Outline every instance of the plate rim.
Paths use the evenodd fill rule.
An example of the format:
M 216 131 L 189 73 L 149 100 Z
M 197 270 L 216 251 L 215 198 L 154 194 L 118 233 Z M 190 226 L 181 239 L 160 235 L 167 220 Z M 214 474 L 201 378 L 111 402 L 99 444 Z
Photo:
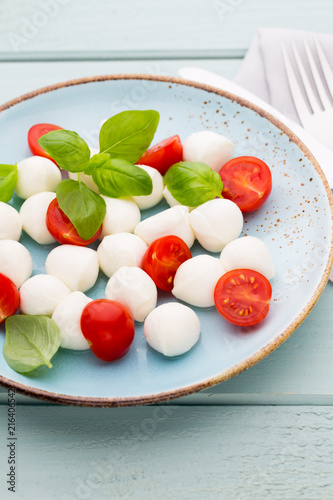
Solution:
M 121 397 L 96 397 L 76 396 L 52 392 L 32 387 L 9 379 L 0 374 L 0 385 L 6 388 L 27 396 L 50 402 L 75 406 L 96 407 L 109 407 L 136 406 L 164 402 L 201 391 L 227 380 L 244 371 L 260 361 L 282 344 L 296 329 L 312 310 L 324 289 L 328 280 L 333 261 L 333 197 L 324 173 L 314 156 L 303 142 L 281 121 L 259 106 L 240 96 L 213 86 L 177 77 L 136 73 L 117 73 L 77 78 L 42 87 L 36 90 L 26 93 L 0 105 L 0 113 L 20 103 L 46 93 L 63 88 L 90 83 L 117 80 L 145 80 L 158 81 L 192 87 L 219 95 L 250 109 L 266 119 L 288 136 L 290 141 L 295 143 L 311 163 L 317 172 L 324 186 L 331 214 L 331 236 L 330 249 L 325 267 L 320 280 L 312 294 L 300 313 L 294 319 L 279 335 L 253 354 L 214 377 L 209 378 L 197 383 L 171 390 L 143 396 Z

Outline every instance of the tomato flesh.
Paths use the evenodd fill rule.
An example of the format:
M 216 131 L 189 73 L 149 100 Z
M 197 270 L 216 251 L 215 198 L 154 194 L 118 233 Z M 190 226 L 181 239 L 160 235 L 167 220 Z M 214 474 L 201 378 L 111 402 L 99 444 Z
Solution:
M 190 249 L 182 239 L 174 235 L 170 235 L 158 239 L 151 243 L 144 255 L 142 263 L 142 268 L 153 280 L 158 288 L 164 291 L 171 292 L 173 285 L 174 277 L 179 266 L 185 261 L 192 257 Z
M 86 246 L 95 241 L 100 235 L 102 231 L 102 225 L 92 238 L 88 240 L 85 240 L 80 237 L 77 231 L 74 226 L 70 220 L 66 215 L 60 208 L 56 197 L 50 204 L 47 211 L 46 218 L 46 224 L 49 231 L 55 240 L 63 244 L 69 244 L 81 246 Z
M 106 299 L 99 299 L 91 301 L 83 310 L 81 316 L 81 329 L 84 336 L 87 340 L 93 353 L 100 359 L 104 361 L 113 361 L 118 359 L 125 355 L 129 349 L 134 339 L 135 327 L 133 318 L 127 308 L 118 302 Z
M 16 312 L 19 307 L 20 303 L 20 296 L 19 291 L 15 284 L 6 276 L 0 273 L 0 323 L 4 322 L 6 318 L 12 315 Z
M 235 158 L 230 160 L 220 169 L 219 174 L 223 182 L 223 187 L 222 196 L 236 203 L 243 213 L 250 212 L 259 209 L 270 195 L 272 187 L 272 179 L 271 172 L 267 164 L 258 158 L 246 156 Z
M 31 151 L 33 155 L 41 156 L 49 159 L 56 163 L 46 151 L 39 145 L 38 140 L 40 137 L 46 134 L 51 131 L 59 130 L 63 128 L 56 125 L 45 123 L 39 123 L 31 127 L 28 132 L 28 144 Z
M 217 282 L 214 293 L 214 299 L 217 310 L 225 319 L 234 324 L 240 326 L 251 326 L 256 324 L 263 320 L 268 313 L 272 294 L 272 288 L 270 283 L 265 276 L 255 271 L 247 269 L 237 269 L 225 273 Z
M 138 161 L 137 164 L 145 165 L 150 166 L 158 170 L 162 175 L 174 164 L 182 161 L 183 151 L 183 147 L 180 139 L 178 135 L 173 136 L 168 138 L 161 141 L 146 151 L 143 155 Z

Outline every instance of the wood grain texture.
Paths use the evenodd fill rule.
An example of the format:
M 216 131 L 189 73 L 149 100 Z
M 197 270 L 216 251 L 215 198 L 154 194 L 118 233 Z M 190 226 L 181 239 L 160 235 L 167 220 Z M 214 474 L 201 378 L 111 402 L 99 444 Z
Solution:
M 0 13 L 2 28 L 0 39 L 0 54 L 3 59 L 46 58 L 77 58 L 83 53 L 90 58 L 142 58 L 153 57 L 158 58 L 174 57 L 190 58 L 199 56 L 204 57 L 243 56 L 257 28 L 266 26 L 291 28 L 331 33 L 332 29 L 333 5 L 330 0 L 297 0 L 292 3 L 288 0 L 281 0 L 273 4 L 264 0 L 148 0 L 141 2 L 134 0 L 113 1 L 107 0 L 97 0 L 93 2 L 86 0 L 37 0 L 21 1 L 3 0 L 0 4 Z
M 330 437 L 333 430 L 333 418 L 331 408 L 265 407 L 149 407 L 122 409 L 89 409 L 50 407 L 21 407 L 17 408 L 17 493 L 11 496 L 6 491 L 4 476 L 7 470 L 6 426 L 0 426 L 0 498 L 64 500 L 83 499 L 185 499 L 268 500 L 316 500 L 330 500 L 333 496 L 333 443 Z M 0 421 L 6 420 L 6 408 L 0 407 Z

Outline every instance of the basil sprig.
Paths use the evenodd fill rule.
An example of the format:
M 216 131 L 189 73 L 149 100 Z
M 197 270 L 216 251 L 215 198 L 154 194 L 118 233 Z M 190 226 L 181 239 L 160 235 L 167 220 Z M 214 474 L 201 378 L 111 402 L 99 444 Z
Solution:
M 4 357 L 9 366 L 18 373 L 28 373 L 42 365 L 52 368 L 51 359 L 59 348 L 61 335 L 60 330 L 56 323 L 50 318 L 43 316 L 15 315 L 6 319 L 5 325 L 6 335 L 3 350 Z
M 60 168 L 75 173 L 83 172 L 87 175 L 91 175 L 101 194 L 115 198 L 129 196 L 149 195 L 152 191 L 152 181 L 148 173 L 134 164 L 148 148 L 154 136 L 159 120 L 159 112 L 152 110 L 136 110 L 121 112 L 106 121 L 101 128 L 99 138 L 101 151 L 90 159 L 90 150 L 86 142 L 75 132 L 63 129 L 50 132 L 41 137 L 38 141 L 40 145 L 56 162 Z M 94 236 L 102 223 L 106 212 L 106 205 L 104 200 L 81 182 L 79 177 L 79 181 L 69 180 L 64 180 L 59 183 L 56 193 L 58 202 L 61 209 L 72 222 L 80 237 L 87 240 Z
M 106 204 L 104 199 L 86 186 L 83 182 L 69 179 L 60 182 L 57 187 L 56 194 L 58 203 L 61 209 L 71 221 L 81 238 L 88 240 L 93 237 L 100 227 L 105 217 L 106 211 Z
M 184 161 L 177 163 L 170 167 L 164 176 L 164 181 L 172 196 L 180 203 L 187 206 L 195 207 L 217 197 L 222 198 L 223 183 L 219 174 L 210 167 L 204 163 Z
M 12 165 L 13 164 L 0 164 L 0 201 L 4 202 L 8 202 L 12 197 L 14 193 L 15 186 L 17 182 L 17 168 L 16 164 Z

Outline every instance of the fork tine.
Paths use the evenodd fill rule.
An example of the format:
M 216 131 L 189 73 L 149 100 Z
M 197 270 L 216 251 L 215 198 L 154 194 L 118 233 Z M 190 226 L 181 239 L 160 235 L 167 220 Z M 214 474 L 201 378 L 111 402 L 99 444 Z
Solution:
M 314 40 L 318 54 L 321 65 L 326 81 L 328 87 L 332 98 L 333 98 L 333 73 L 332 69 L 329 64 L 325 54 L 322 49 L 316 36 L 314 34 Z
M 322 111 L 319 105 L 315 95 L 313 91 L 309 80 L 302 62 L 298 52 L 294 43 L 292 45 L 295 57 L 296 62 L 306 94 L 308 98 L 310 105 L 314 114 L 315 113 Z
M 332 106 L 328 98 L 326 91 L 322 82 L 322 79 L 319 73 L 312 54 L 307 43 L 305 39 L 303 41 L 311 70 L 313 78 L 314 79 L 319 96 L 324 109 L 326 110 L 332 107 Z
M 302 123 L 307 120 L 310 114 L 305 102 L 304 98 L 302 97 L 301 90 L 292 67 L 288 55 L 282 42 L 281 44 L 281 48 L 285 67 L 287 75 L 288 81 L 293 99 L 299 118 Z

